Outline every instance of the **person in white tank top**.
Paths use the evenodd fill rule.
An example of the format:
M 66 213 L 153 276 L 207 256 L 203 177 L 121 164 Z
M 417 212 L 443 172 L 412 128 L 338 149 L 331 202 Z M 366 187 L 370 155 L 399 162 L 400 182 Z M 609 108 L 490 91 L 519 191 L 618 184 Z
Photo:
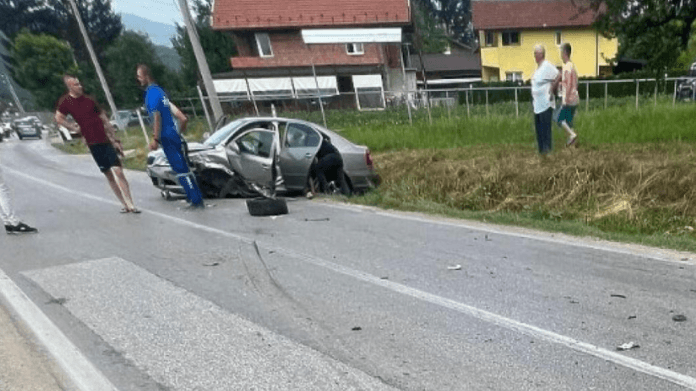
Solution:
M 561 46 L 561 56 L 564 63 L 561 73 L 557 77 L 554 83 L 554 88 L 560 84 L 560 93 L 562 100 L 562 104 L 559 115 L 557 119 L 558 124 L 566 131 L 568 137 L 566 147 L 574 146 L 577 140 L 577 135 L 573 127 L 573 120 L 576 109 L 579 102 L 578 87 L 578 76 L 577 71 L 574 65 L 570 60 L 571 52 L 571 46 L 568 42 Z

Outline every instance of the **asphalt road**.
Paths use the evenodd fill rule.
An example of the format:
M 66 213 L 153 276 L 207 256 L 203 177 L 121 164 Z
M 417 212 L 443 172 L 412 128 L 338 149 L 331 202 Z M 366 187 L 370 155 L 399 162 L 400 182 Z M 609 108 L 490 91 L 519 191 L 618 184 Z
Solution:
M 0 238 L 0 268 L 26 299 L 55 330 L 43 341 L 50 345 L 62 337 L 57 349 L 45 348 L 49 360 L 78 381 L 82 373 L 118 390 L 668 390 L 696 389 L 696 305 L 696 255 L 621 245 L 523 230 L 345 205 L 323 199 L 289 199 L 289 215 L 273 218 L 251 217 L 240 199 L 211 200 L 204 211 L 186 211 L 182 201 L 164 201 L 143 172 L 127 172 L 141 215 L 120 215 L 120 208 L 90 156 L 71 156 L 58 152 L 41 140 L 10 140 L 0 144 L 0 158 L 21 218 L 41 229 L 38 235 Z M 624 351 L 616 349 L 629 341 L 640 346 Z M 23 321 L 16 309 L 8 308 L 18 325 Z M 686 321 L 675 321 L 675 315 L 685 315 Z

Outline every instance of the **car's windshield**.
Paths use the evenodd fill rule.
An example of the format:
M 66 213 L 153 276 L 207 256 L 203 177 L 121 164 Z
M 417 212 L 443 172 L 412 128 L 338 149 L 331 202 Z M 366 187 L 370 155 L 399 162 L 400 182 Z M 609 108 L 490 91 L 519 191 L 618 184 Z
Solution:
M 244 121 L 240 119 L 237 119 L 218 130 L 209 137 L 202 143 L 205 145 L 214 147 L 216 146 L 228 138 Z

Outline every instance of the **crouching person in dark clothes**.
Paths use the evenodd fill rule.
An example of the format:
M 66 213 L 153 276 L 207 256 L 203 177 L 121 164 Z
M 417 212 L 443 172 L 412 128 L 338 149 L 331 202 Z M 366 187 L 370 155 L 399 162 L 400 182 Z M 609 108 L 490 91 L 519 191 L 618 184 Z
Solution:
M 330 181 L 335 180 L 336 185 L 342 194 L 349 194 L 349 189 L 344 177 L 343 170 L 343 160 L 338 150 L 332 145 L 330 140 L 327 136 L 323 136 L 321 145 L 316 157 L 316 162 L 313 166 L 311 173 L 316 177 L 319 183 L 319 191 L 323 193 L 331 193 L 330 185 Z

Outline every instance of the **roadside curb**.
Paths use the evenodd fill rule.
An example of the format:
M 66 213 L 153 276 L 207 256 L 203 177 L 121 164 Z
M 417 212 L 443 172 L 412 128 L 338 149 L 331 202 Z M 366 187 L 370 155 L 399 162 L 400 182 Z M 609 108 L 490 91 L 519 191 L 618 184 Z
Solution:
M 65 380 L 71 383 L 69 389 L 84 391 L 102 390 L 107 391 L 119 391 L 79 350 L 50 320 L 30 298 L 0 269 L 0 303 L 5 304 L 11 316 L 19 322 L 32 334 L 34 343 L 44 348 L 48 355 L 62 372 Z

